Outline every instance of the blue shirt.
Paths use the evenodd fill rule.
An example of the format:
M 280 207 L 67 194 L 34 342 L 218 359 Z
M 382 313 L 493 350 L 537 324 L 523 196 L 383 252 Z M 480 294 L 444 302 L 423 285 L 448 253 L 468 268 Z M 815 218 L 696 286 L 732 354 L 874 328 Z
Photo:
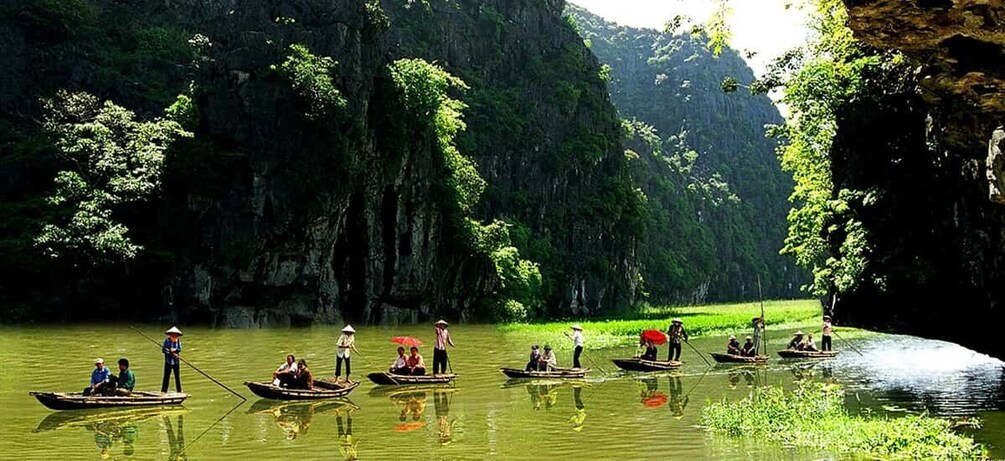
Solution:
M 165 338 L 162 349 L 165 356 L 165 360 L 168 365 L 174 365 L 178 363 L 178 359 L 171 355 L 170 349 L 176 349 L 176 352 L 181 352 L 182 348 L 181 344 L 180 339 L 177 341 L 173 341 L 169 338 Z
M 91 380 L 91 386 L 103 382 L 108 381 L 110 374 L 110 370 L 106 367 L 102 367 L 100 370 L 96 368 L 92 371 Z

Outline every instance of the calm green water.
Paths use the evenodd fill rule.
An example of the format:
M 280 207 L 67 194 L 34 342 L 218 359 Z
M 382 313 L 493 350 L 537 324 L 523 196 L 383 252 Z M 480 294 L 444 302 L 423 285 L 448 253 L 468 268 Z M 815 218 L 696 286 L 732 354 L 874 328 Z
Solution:
M 815 364 L 774 362 L 759 368 L 711 368 L 690 350 L 684 350 L 685 367 L 678 373 L 650 376 L 616 373 L 609 358 L 632 355 L 632 348 L 587 351 L 610 375 L 595 370 L 592 378 L 580 383 L 512 383 L 496 370 L 501 366 L 523 366 L 529 348 L 489 326 L 455 326 L 450 329 L 459 347 L 451 351 L 451 368 L 461 376 L 453 387 L 384 392 L 367 382 L 352 392 L 349 403 L 284 403 L 259 400 L 241 384 L 248 380 L 265 380 L 288 352 L 306 358 L 318 376 L 333 374 L 335 328 L 251 331 L 185 328 L 184 348 L 187 359 L 248 397 L 247 404 L 182 365 L 183 388 L 192 395 L 183 408 L 159 413 L 105 412 L 98 415 L 49 411 L 26 394 L 30 390 L 77 390 L 86 386 L 95 356 L 110 362 L 124 355 L 132 361 L 139 389 L 158 390 L 162 363 L 158 348 L 126 327 L 0 328 L 0 408 L 5 409 L 0 429 L 0 452 L 16 459 L 172 459 L 181 454 L 179 459 L 439 459 L 650 459 L 669 455 L 681 459 L 818 459 L 831 453 L 794 452 L 767 442 L 711 436 L 695 426 L 698 412 L 707 399 L 743 398 L 754 385 L 791 384 L 800 379 L 834 380 L 848 386 L 850 407 L 894 414 L 924 410 L 952 416 L 980 415 L 987 424 L 975 434 L 979 441 L 992 445 L 992 457 L 1005 457 L 1005 374 L 1002 363 L 948 343 L 897 336 L 881 336 L 857 342 L 865 357 L 846 352 L 834 360 Z M 366 372 L 385 368 L 393 359 L 392 335 L 406 334 L 432 341 L 431 326 L 390 329 L 364 328 L 358 333 L 358 345 L 373 365 L 354 355 L 354 377 L 363 379 Z M 709 338 L 691 341 L 701 350 L 719 350 L 722 340 Z M 560 365 L 570 365 L 570 352 L 558 351 Z M 773 338 L 771 347 L 780 347 L 783 338 Z M 164 329 L 148 327 L 150 334 Z

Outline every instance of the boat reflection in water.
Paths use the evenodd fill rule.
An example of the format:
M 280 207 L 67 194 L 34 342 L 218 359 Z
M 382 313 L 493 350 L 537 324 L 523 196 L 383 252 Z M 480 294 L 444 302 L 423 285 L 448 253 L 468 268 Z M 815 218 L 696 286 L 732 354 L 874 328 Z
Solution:
M 33 432 L 44 432 L 72 428 L 83 429 L 92 433 L 95 445 L 101 459 L 118 458 L 130 459 L 135 455 L 136 445 L 139 439 L 140 428 L 143 424 L 154 420 L 161 415 L 168 429 L 168 436 L 171 443 L 172 459 L 183 459 L 174 454 L 176 450 L 179 454 L 184 446 L 183 423 L 183 415 L 189 411 L 181 406 L 173 409 L 157 408 L 146 408 L 110 411 L 106 409 L 67 411 L 51 413 L 39 423 Z M 175 416 L 178 422 L 177 431 L 168 424 L 169 416 Z M 117 454 L 117 445 L 121 446 L 121 454 Z M 177 447 L 175 441 L 179 441 Z
M 300 401 L 280 401 L 261 399 L 253 404 L 248 411 L 249 414 L 268 414 L 274 417 L 277 425 L 283 432 L 286 440 L 293 440 L 307 434 L 313 422 L 313 418 L 317 414 L 333 411 L 337 413 L 344 412 L 349 413 L 359 408 L 348 400 L 328 400 L 304 402 Z M 344 431 L 340 431 L 340 437 L 344 435 Z M 351 419 L 349 423 L 351 434 Z

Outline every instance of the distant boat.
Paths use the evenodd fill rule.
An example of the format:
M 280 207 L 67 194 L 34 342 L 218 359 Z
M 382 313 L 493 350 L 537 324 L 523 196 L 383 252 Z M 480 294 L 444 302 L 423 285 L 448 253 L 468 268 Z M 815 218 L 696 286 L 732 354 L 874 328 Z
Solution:
M 286 388 L 274 385 L 269 382 L 245 382 L 245 385 L 255 394 L 262 398 L 278 400 L 312 400 L 344 397 L 359 385 L 358 382 L 333 386 L 320 380 L 314 380 L 315 389 L 298 389 Z M 337 387 L 334 389 L 325 387 Z
M 679 361 L 657 361 L 647 360 L 636 357 L 634 358 L 616 359 L 612 359 L 613 363 L 620 368 L 629 371 L 649 372 L 660 371 L 674 370 L 678 369 L 682 366 L 683 362 Z
M 453 374 L 421 375 L 417 376 L 392 374 L 387 372 L 375 372 L 368 374 L 368 378 L 374 383 L 380 385 L 442 384 L 448 383 L 456 379 L 457 375 Z
M 710 354 L 716 362 L 723 363 L 731 363 L 762 364 L 767 362 L 769 357 L 765 355 L 751 357 L 747 356 L 742 356 L 730 354 L 716 353 L 710 353 Z
M 793 350 L 780 350 L 776 353 L 783 358 L 804 358 L 808 359 L 813 358 L 830 358 L 835 356 L 841 351 L 815 351 Z
M 513 378 L 542 378 L 565 379 L 582 379 L 591 370 L 588 368 L 581 369 L 577 368 L 557 368 L 551 371 L 527 371 L 523 369 L 507 368 L 500 368 L 500 371 L 508 377 Z
M 129 396 L 105 396 L 97 395 L 85 396 L 80 393 L 42 392 L 32 391 L 28 394 L 33 396 L 46 407 L 55 410 L 71 410 L 95 408 L 119 408 L 149 406 L 166 406 L 179 405 L 190 396 L 185 393 L 168 393 L 136 391 Z

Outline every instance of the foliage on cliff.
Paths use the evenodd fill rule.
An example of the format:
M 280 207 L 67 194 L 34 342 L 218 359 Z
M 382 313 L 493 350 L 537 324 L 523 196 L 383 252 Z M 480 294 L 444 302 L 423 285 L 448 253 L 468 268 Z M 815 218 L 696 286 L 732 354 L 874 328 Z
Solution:
M 726 34 L 721 25 L 707 25 L 708 36 L 689 36 L 616 25 L 571 4 L 566 10 L 594 53 L 611 68 L 610 93 L 622 116 L 652 126 L 655 130 L 636 133 L 651 137 L 649 152 L 664 160 L 653 162 L 643 155 L 643 168 L 634 169 L 634 179 L 649 195 L 646 243 L 641 246 L 644 284 L 652 302 L 666 302 L 751 299 L 757 296 L 757 279 L 760 275 L 766 297 L 793 296 L 805 276 L 789 260 L 777 254 L 784 237 L 785 198 L 791 189 L 791 179 L 781 170 L 774 154 L 776 143 L 764 137 L 764 125 L 780 123 L 781 117 L 766 97 L 722 93 L 719 83 L 728 76 L 754 77 L 736 51 L 722 47 Z M 707 187 L 728 188 L 734 200 L 710 200 Z M 715 17 L 722 19 L 724 5 L 720 4 Z

